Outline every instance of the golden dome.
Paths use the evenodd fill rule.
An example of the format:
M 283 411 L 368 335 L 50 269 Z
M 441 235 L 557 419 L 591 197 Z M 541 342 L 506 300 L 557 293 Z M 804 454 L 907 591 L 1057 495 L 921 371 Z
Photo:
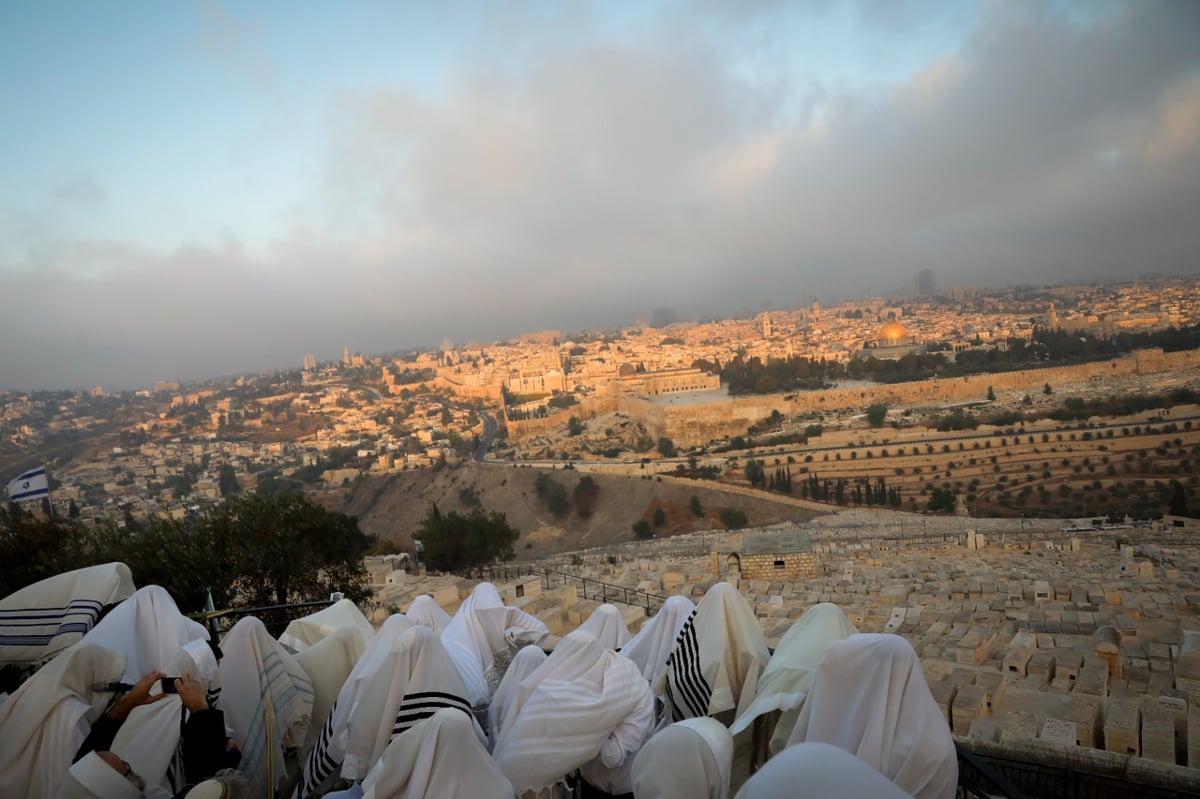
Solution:
M 896 344 L 908 338 L 908 331 L 900 324 L 896 322 L 887 322 L 879 329 L 878 339 L 881 344 Z

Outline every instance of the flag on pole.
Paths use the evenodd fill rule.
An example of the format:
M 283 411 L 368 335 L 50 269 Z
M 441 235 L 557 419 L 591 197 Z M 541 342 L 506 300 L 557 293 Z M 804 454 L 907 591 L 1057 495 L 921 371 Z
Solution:
M 18 502 L 36 499 L 42 497 L 48 497 L 49 492 L 48 481 L 45 466 L 27 471 L 8 483 L 7 488 L 8 498 L 13 501 Z

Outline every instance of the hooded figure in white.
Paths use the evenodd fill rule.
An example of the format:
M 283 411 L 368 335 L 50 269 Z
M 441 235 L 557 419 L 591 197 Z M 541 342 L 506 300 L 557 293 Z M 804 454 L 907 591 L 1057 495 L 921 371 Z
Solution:
M 859 634 L 827 645 L 815 679 L 788 744 L 824 741 L 857 756 L 905 791 L 920 799 L 948 799 L 955 795 L 957 783 L 957 758 L 951 732 L 929 689 L 914 650 L 904 638 L 890 634 Z
M 632 754 L 637 752 L 654 729 L 654 702 L 649 687 L 632 662 L 603 647 L 591 634 L 577 630 L 566 635 L 543 664 L 518 684 L 500 720 L 500 730 L 494 753 L 495 760 L 518 793 L 551 786 L 578 767 L 590 784 L 612 794 L 629 792 L 631 785 Z
M 126 663 L 123 681 L 133 684 L 149 671 L 161 671 L 168 674 L 167 668 L 180 649 L 192 642 L 204 643 L 211 636 L 203 625 L 183 615 L 166 589 L 152 585 L 141 588 L 118 605 L 84 636 L 83 642 L 96 644 L 125 655 Z
M 597 607 L 577 629 L 589 632 L 595 636 L 602 646 L 608 649 L 618 650 L 627 644 L 630 639 L 630 633 L 619 611 L 615 606 L 606 603 Z
M 639 632 L 620 648 L 620 654 L 632 660 L 638 667 L 647 681 L 653 685 L 662 673 L 680 632 L 684 625 L 696 610 L 695 604 L 689 599 L 680 595 L 673 595 L 667 599 L 657 613 L 643 625 Z
M 732 722 L 738 709 L 749 704 L 755 694 L 758 679 L 770 658 L 770 653 L 752 609 L 738 590 L 728 583 L 722 582 L 713 586 L 702 599 L 695 612 L 682 629 L 662 674 L 655 685 L 655 694 L 664 700 L 664 719 L 669 722 L 711 715 L 726 724 Z
M 495 586 L 490 583 L 480 583 L 464 601 L 442 634 L 443 642 L 458 666 L 470 695 L 472 705 L 483 706 L 490 698 L 487 682 L 483 677 L 492 666 L 497 653 L 506 651 L 515 646 L 538 643 L 550 633 L 546 625 L 535 617 L 516 608 L 505 606 Z M 470 653 L 469 663 L 462 662 L 465 653 Z
M 748 728 L 757 719 L 776 711 L 782 712 L 772 729 L 766 731 L 770 738 L 769 748 L 771 755 L 781 751 L 786 745 L 800 713 L 800 709 L 812 686 L 825 648 L 828 644 L 856 634 L 857 630 L 839 607 L 830 603 L 820 603 L 810 608 L 790 627 L 777 646 L 758 682 L 754 700 L 744 711 L 740 712 L 730 730 L 735 735 Z
M 303 745 L 310 722 L 314 698 L 311 680 L 292 655 L 268 633 L 259 619 L 248 616 L 237 622 L 222 641 L 224 656 L 220 667 L 223 706 L 226 720 L 242 746 L 242 758 L 239 768 L 246 776 L 257 794 L 274 792 L 286 778 L 284 749 Z
M 304 744 L 300 750 L 301 759 L 305 758 L 318 739 L 324 722 L 328 717 L 343 686 L 375 636 L 374 631 L 368 636 L 357 625 L 351 625 L 339 629 L 298 653 L 295 658 L 312 680 L 314 695 L 312 719 Z
M 0 665 L 8 663 L 39 664 L 79 641 L 95 624 L 104 606 L 123 600 L 135 592 L 135 588 L 129 568 L 124 563 L 114 562 L 84 568 L 52 576 L 22 588 L 0 600 Z
M 520 649 L 513 658 L 493 697 L 488 709 L 489 729 L 489 739 L 493 748 L 499 734 L 501 722 L 509 704 L 516 693 L 518 685 L 527 677 L 535 671 L 547 660 L 548 656 L 539 646 L 527 646 Z
M 453 709 L 441 709 L 390 742 L 382 758 L 363 783 L 364 799 L 448 799 L 452 797 L 469 797 L 473 799 L 511 799 L 515 794 L 513 788 L 478 739 L 475 726 L 469 716 Z
M 124 656 L 96 645 L 80 643 L 63 652 L 22 684 L 0 708 L 0 796 L 27 799 L 50 799 L 71 765 L 73 757 L 112 694 L 97 690 L 100 685 L 119 680 L 124 671 Z
M 633 792 L 637 799 L 728 799 L 734 749 L 733 738 L 728 729 L 714 719 L 702 717 L 685 720 L 669 725 L 655 734 L 638 753 L 633 764 Z
M 848 752 L 829 744 L 813 742 L 790 746 L 768 762 L 746 782 L 737 794 L 735 799 L 774 799 L 785 796 L 802 795 L 808 799 L 855 799 L 860 796 L 875 799 L 912 799 L 908 794 L 866 763 Z
M 416 597 L 405 612 L 405 616 L 415 623 L 429 628 L 440 634 L 447 628 L 453 619 L 430 595 L 421 595 Z
M 473 720 L 463 684 L 440 640 L 430 629 L 413 624 L 401 615 L 390 618 L 346 680 L 318 741 L 305 764 L 301 781 L 294 796 L 304 797 L 321 787 L 330 777 L 338 775 L 350 780 L 362 780 L 382 755 L 391 740 L 442 708 L 451 708 Z M 481 729 L 476 733 L 481 743 L 485 740 Z
M 358 628 L 368 639 L 374 635 L 374 628 L 355 604 L 350 600 L 344 598 L 315 613 L 296 619 L 289 623 L 279 640 L 285 647 L 294 653 L 298 653 L 320 641 L 340 629 L 351 627 Z

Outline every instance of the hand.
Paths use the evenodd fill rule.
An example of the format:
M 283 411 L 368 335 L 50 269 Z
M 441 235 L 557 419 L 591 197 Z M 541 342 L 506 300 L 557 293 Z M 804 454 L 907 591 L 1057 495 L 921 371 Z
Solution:
M 162 672 L 154 671 L 145 674 L 108 712 L 108 716 L 117 721 L 124 721 L 135 707 L 154 703 L 166 698 L 166 694 L 151 695 L 150 691 L 155 684 L 165 676 Z
M 190 675 L 184 675 L 174 682 L 178 694 L 185 707 L 192 713 L 207 709 L 209 706 L 206 699 L 203 682 Z

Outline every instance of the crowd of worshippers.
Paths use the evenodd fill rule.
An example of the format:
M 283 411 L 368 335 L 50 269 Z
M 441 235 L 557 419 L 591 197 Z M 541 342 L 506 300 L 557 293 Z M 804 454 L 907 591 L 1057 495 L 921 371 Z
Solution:
M 375 628 L 347 599 L 291 623 L 278 639 L 257 618 L 245 616 L 216 641 L 202 624 L 183 616 L 167 591 L 154 585 L 136 590 L 124 564 L 108 564 L 55 576 L 0 600 L 0 663 L 38 668 L 9 694 L 0 694 L 0 796 L 39 799 L 167 797 L 209 798 L 410 797 L 491 799 L 631 796 L 641 799 L 755 797 L 954 797 L 958 762 L 951 733 L 928 687 L 913 648 L 899 635 L 860 634 L 838 606 L 814 605 L 791 626 L 772 653 L 748 602 L 733 585 L 718 582 L 696 603 L 673 595 L 632 637 L 617 608 L 603 604 L 548 651 L 549 630 L 538 618 L 504 603 L 492 583 L 480 583 L 451 616 L 427 595 Z

